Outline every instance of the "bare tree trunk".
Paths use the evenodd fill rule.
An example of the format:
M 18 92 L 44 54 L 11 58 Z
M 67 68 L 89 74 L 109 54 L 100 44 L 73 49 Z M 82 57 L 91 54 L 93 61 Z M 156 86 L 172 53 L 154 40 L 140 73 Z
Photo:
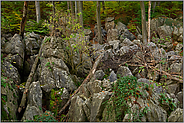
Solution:
M 79 22 L 82 27 L 83 30 L 83 20 L 82 7 L 82 1 L 80 1 L 78 2 L 79 6 L 78 9 L 79 7 L 79 13 L 81 13 L 79 17 Z
M 73 1 L 70 1 L 71 14 L 72 18 L 72 24 L 74 24 L 74 10 L 73 5 Z
M 24 32 L 25 26 L 27 19 L 28 5 L 28 1 L 24 1 L 23 15 L 20 26 L 20 32 L 19 33 L 22 38 L 23 40 L 24 38 Z
M 75 18 L 77 21 L 77 12 L 78 14 L 77 9 L 77 1 L 75 1 Z
M 103 12 L 104 14 L 105 8 L 105 1 L 102 1 Z
M 37 22 L 38 24 L 41 19 L 40 9 L 40 5 L 39 1 L 35 1 L 36 10 Z
M 151 16 L 150 18 L 151 14 L 151 1 L 149 1 L 148 16 L 148 42 L 150 42 L 150 22 Z
M 70 4 L 70 3 L 71 2 L 67 1 L 67 8 L 69 11 L 70 7 L 69 8 Z
M 158 1 L 157 6 L 160 6 L 160 1 Z
M 97 6 L 96 10 L 97 22 L 98 36 L 98 40 L 99 44 L 102 44 L 102 36 L 101 25 L 100 12 L 100 3 L 101 2 L 97 1 Z
M 152 12 L 154 15 L 156 5 L 156 1 L 153 1 L 155 2 L 151 2 L 153 3 L 153 7 Z
M 144 2 L 142 1 L 140 1 L 141 10 L 142 20 L 142 34 L 143 44 L 146 45 L 147 43 L 147 38 L 146 27 L 146 23 L 145 10 Z
M 53 24 L 52 32 L 51 36 L 54 36 L 55 34 L 55 19 L 54 21 L 55 17 L 55 3 L 56 2 L 52 1 L 53 7 L 53 16 L 52 20 Z

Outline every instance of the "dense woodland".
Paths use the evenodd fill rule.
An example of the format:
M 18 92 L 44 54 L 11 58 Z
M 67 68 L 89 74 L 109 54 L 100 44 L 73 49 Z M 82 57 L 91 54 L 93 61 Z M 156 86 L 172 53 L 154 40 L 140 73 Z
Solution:
M 1 1 L 1 101 L 1 121 L 5 121 L 48 122 L 79 122 L 83 121 L 98 122 L 130 122 L 134 121 L 139 122 L 179 122 L 183 121 L 183 22 L 183 1 Z

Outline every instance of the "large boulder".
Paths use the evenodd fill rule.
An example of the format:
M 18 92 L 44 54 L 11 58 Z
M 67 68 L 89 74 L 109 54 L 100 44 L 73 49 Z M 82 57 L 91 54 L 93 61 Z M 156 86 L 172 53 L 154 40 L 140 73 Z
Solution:
M 183 109 L 177 108 L 175 111 L 171 112 L 170 116 L 168 118 L 168 122 L 183 122 Z
M 13 80 L 16 84 L 20 84 L 21 82 L 20 74 L 19 73 L 17 68 L 15 67 L 10 63 L 6 61 L 3 61 L 1 65 L 2 66 L 1 71 L 2 69 L 2 75 L 10 78 L 13 79 Z
M 8 78 L 1 75 L 1 121 L 5 121 L 5 122 L 13 120 L 15 121 L 18 120 L 17 112 L 18 106 L 19 95 L 18 90 L 19 89 L 15 86 L 15 82 L 10 79 L 6 79 Z
M 132 74 L 129 68 L 125 66 L 120 66 L 117 72 L 117 76 L 118 74 L 122 77 L 127 76 L 131 76 Z
M 38 81 L 36 82 L 32 82 L 30 86 L 29 85 L 28 100 L 28 104 L 25 111 L 23 116 L 22 119 L 23 121 L 28 120 L 34 120 L 34 116 L 36 115 L 40 115 L 43 114 L 42 107 L 42 91 L 40 86 L 40 82 Z
M 92 98 L 91 109 L 90 122 L 96 122 L 100 121 L 100 117 L 102 116 L 102 113 L 105 107 L 103 106 L 106 106 L 102 103 L 104 102 L 110 98 L 109 93 L 108 91 L 102 91 L 104 92 L 94 93 Z
M 124 23 L 118 22 L 116 26 L 116 28 L 118 31 L 118 35 L 120 35 L 120 41 L 124 40 L 126 38 L 130 39 L 131 41 L 137 38 L 130 32 L 129 31 L 127 27 L 125 26 L 127 25 L 122 24 Z
M 114 21 L 114 17 L 109 17 L 105 19 L 105 28 L 108 33 L 109 28 L 110 30 L 113 29 L 114 29 L 115 25 Z
M 118 40 L 118 35 L 119 37 L 118 33 L 118 30 L 116 29 L 109 29 L 107 33 L 107 42 L 111 41 Z
M 72 122 L 85 122 L 86 120 L 87 119 L 83 108 L 84 100 L 78 96 L 74 96 L 71 100 L 71 103 L 68 114 L 69 116 L 69 121 Z
M 166 39 L 168 37 L 172 37 L 172 34 L 173 28 L 169 26 L 164 25 L 159 27 L 158 28 L 158 32 L 160 39 Z

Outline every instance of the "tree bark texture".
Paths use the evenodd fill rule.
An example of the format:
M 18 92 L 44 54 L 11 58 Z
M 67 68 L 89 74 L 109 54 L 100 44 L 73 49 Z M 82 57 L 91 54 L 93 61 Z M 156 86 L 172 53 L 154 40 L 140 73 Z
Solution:
M 73 1 L 70 1 L 71 14 L 72 20 L 72 24 L 74 24 L 74 10 L 73 5 Z
M 69 11 L 70 7 L 69 8 L 70 4 L 70 3 L 71 2 L 67 1 L 67 8 Z
M 100 3 L 98 0 L 97 3 L 96 14 L 97 20 L 97 24 L 98 36 L 98 40 L 99 44 L 102 44 L 102 36 L 101 25 L 100 12 Z
M 151 1 L 149 1 L 148 16 L 148 42 L 150 42 L 150 25 L 151 13 Z
M 105 10 L 105 1 L 102 1 L 103 10 L 103 14 Z
M 141 15 L 142 19 L 142 34 L 143 44 L 145 44 L 146 46 L 147 42 L 147 38 L 146 27 L 146 21 L 145 10 L 144 1 L 140 1 L 141 11 L 141 13 L 142 17 Z
M 152 2 L 153 4 L 152 12 L 154 15 L 156 5 L 156 1 Z
M 53 7 L 53 16 L 52 20 L 53 24 L 52 32 L 51 36 L 54 36 L 55 32 L 55 19 L 54 21 L 55 17 L 55 3 L 56 2 L 52 1 Z
M 77 12 L 78 14 L 77 9 L 77 1 L 75 1 L 75 19 L 78 20 L 77 17 Z
M 36 11 L 37 22 L 38 24 L 41 19 L 40 6 L 40 5 L 39 1 L 35 1 Z
M 23 15 L 20 26 L 20 32 L 19 33 L 22 38 L 23 40 L 24 38 L 24 32 L 25 26 L 27 19 L 28 5 L 28 1 L 24 1 Z
M 82 6 L 82 1 L 79 1 L 78 5 L 79 4 L 78 10 L 79 8 L 79 13 L 81 13 L 79 17 L 79 22 L 82 27 L 83 30 L 83 19 Z

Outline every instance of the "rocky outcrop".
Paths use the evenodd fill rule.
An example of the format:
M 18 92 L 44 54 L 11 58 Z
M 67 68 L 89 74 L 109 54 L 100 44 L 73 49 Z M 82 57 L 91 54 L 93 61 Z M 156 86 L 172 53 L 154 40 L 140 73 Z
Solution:
M 40 86 L 40 82 L 38 81 L 36 82 L 32 82 L 32 83 L 29 87 L 28 99 L 28 103 L 26 109 L 22 118 L 23 121 L 29 120 L 33 120 L 35 115 L 39 115 L 43 114 L 42 107 L 42 91 Z
M 8 78 L 1 75 L 1 110 L 2 108 L 1 113 L 1 121 L 5 121 L 6 122 L 12 120 L 16 121 L 17 120 L 18 120 L 17 114 L 18 106 L 18 101 L 20 97 L 18 97 L 19 95 L 18 89 L 15 85 L 15 81 L 14 83 L 11 79 L 8 79 Z
M 177 108 L 175 111 L 171 112 L 171 114 L 168 118 L 168 122 L 183 122 L 183 109 Z

